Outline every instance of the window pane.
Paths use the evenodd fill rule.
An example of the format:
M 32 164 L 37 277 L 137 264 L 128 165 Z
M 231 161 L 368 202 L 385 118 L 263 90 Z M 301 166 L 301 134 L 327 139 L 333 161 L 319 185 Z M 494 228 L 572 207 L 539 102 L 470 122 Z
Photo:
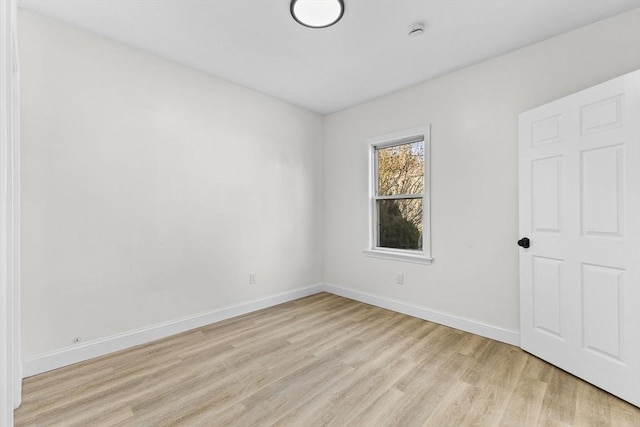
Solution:
M 422 250 L 422 236 L 423 232 L 422 227 L 423 207 L 422 198 L 415 199 L 377 200 L 378 222 L 378 246 L 387 248 L 417 250 Z
M 380 148 L 376 149 L 378 168 L 378 180 L 377 195 L 420 194 L 424 193 L 424 146 L 423 141 L 384 148 Z

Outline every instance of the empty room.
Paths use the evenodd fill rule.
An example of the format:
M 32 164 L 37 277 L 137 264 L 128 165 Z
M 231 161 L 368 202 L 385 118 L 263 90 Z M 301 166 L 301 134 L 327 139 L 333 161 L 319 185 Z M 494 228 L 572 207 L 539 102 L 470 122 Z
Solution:
M 640 426 L 640 0 L 0 0 L 0 426 L 523 426 Z

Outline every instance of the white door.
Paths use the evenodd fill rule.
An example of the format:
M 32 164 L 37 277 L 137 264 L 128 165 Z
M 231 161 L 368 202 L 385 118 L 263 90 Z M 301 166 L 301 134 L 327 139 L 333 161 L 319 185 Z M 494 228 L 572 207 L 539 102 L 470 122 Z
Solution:
M 640 74 L 639 70 L 523 113 L 519 117 L 519 149 L 520 233 L 530 241 L 520 240 L 520 254 L 521 348 L 623 399 L 640 407 Z

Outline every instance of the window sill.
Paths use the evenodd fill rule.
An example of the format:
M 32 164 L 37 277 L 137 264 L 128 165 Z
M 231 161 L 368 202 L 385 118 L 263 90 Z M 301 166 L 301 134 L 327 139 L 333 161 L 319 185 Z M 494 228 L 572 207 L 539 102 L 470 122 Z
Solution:
M 416 255 L 392 251 L 376 250 L 367 249 L 362 252 L 367 256 L 375 258 L 385 259 L 415 263 L 427 265 L 431 265 L 435 259 L 421 255 Z

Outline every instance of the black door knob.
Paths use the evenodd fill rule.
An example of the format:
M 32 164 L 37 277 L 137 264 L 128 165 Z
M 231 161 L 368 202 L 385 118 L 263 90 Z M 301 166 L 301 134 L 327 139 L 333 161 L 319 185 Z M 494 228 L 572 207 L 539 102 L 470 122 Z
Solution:
M 524 248 L 529 248 L 530 246 L 530 239 L 526 237 L 525 237 L 517 241 L 517 243 L 518 245 Z

